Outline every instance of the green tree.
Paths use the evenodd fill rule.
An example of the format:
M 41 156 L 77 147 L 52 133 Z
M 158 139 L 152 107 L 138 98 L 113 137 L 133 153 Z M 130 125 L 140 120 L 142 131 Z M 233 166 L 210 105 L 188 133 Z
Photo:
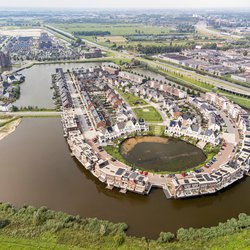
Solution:
M 156 240 L 161 243 L 165 243 L 170 241 L 175 238 L 174 237 L 175 235 L 173 233 L 169 232 L 161 232 L 158 239 Z

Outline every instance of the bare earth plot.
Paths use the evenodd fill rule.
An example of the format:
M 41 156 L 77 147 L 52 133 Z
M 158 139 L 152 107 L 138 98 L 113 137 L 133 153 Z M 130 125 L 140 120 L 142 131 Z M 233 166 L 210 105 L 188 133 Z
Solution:
M 41 33 L 44 30 L 40 29 L 11 29 L 4 27 L 3 26 L 0 30 L 0 35 L 15 36 L 19 36 L 23 37 L 28 36 L 35 37 L 39 37 Z
M 112 43 L 123 43 L 127 41 L 127 39 L 122 36 L 98 36 L 97 38 L 97 42 L 105 42 L 110 41 Z

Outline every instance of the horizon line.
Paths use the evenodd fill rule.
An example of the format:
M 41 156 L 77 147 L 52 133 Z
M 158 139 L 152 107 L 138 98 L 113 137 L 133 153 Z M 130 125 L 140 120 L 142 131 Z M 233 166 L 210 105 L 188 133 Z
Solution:
M 74 7 L 74 8 L 66 6 L 62 7 L 50 6 L 51 7 L 37 6 L 15 6 L 17 7 L 11 6 L 0 6 L 0 11 L 1 9 L 16 10 L 23 10 L 27 9 L 42 10 L 50 9 L 57 10 L 70 10 L 81 11 L 86 10 L 84 11 L 95 10 L 110 10 L 114 11 L 127 10 L 152 10 L 156 11 L 156 10 L 160 11 L 169 10 L 210 10 L 208 11 L 217 10 L 222 10 L 220 11 L 227 10 L 235 10 L 233 11 L 239 10 L 246 11 L 250 10 L 250 6 L 244 6 L 240 7 L 238 6 L 232 7 L 234 6 L 222 7 L 172 7 L 170 8 L 166 7 L 162 8 L 146 7 L 133 8 L 125 7 L 115 8 L 117 7 L 87 7 L 89 8 L 81 7 Z

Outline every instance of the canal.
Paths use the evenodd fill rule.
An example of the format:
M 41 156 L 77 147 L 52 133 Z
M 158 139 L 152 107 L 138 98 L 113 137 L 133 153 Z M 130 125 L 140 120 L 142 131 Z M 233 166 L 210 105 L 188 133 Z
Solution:
M 242 212 L 250 214 L 249 192 L 250 188 L 250 178 L 247 177 L 230 188 L 211 196 L 178 200 L 166 200 L 162 190 L 154 189 L 149 196 L 143 196 L 131 193 L 122 194 L 115 190 L 107 190 L 104 185 L 97 180 L 80 166 L 71 156 L 62 132 L 60 118 L 25 118 L 15 132 L 0 141 L 0 201 L 9 202 L 17 206 L 28 204 L 38 207 L 45 206 L 51 209 L 63 211 L 72 214 L 78 214 L 84 217 L 95 217 L 109 220 L 113 222 L 126 222 L 129 226 L 128 234 L 156 238 L 162 230 L 175 232 L 179 227 L 198 227 L 215 225 L 237 215 Z
M 20 97 L 14 104 L 15 106 L 22 107 L 32 106 L 34 107 L 50 109 L 54 108 L 54 106 L 52 98 L 53 92 L 50 88 L 52 84 L 52 80 L 51 75 L 55 73 L 55 69 L 59 67 L 63 68 L 65 71 L 69 69 L 75 68 L 86 67 L 84 68 L 93 67 L 102 64 L 100 63 L 62 63 L 60 64 L 45 64 L 35 65 L 30 68 L 25 69 L 19 72 L 25 76 L 25 82 L 21 84 L 21 93 Z

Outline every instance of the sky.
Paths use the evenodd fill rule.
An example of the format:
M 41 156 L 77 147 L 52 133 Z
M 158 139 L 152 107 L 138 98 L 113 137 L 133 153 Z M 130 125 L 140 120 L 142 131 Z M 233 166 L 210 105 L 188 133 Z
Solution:
M 137 8 L 150 8 L 158 9 L 177 8 L 250 8 L 250 0 L 0 0 L 0 7 L 32 7 L 55 8 L 87 9 L 94 8 L 102 8 L 111 9 L 126 8 L 130 9 Z

